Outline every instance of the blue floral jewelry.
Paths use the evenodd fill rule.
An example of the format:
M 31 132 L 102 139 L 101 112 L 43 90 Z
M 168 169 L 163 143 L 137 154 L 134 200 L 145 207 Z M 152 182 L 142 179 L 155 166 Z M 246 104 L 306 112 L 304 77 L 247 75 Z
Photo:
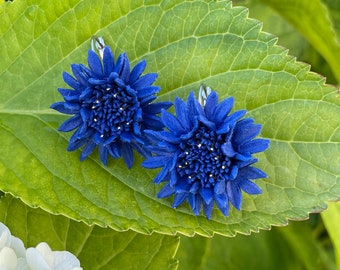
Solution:
M 147 158 L 141 165 L 148 169 L 162 168 L 153 181 L 155 183 L 167 182 L 158 194 L 159 199 L 174 195 L 173 208 L 177 207 L 187 199 L 195 215 L 199 215 L 202 204 L 206 218 L 210 219 L 214 202 L 226 217 L 229 213 L 229 201 L 236 209 L 240 210 L 242 199 L 242 190 L 249 194 L 261 194 L 261 190 L 252 180 L 263 178 L 267 176 L 264 172 L 252 166 L 258 160 L 251 155 L 263 151 L 269 147 L 269 140 L 260 138 L 254 139 L 260 132 L 262 126 L 254 123 L 254 119 L 248 118 L 241 119 L 246 113 L 245 109 L 230 114 L 234 101 L 232 96 L 218 104 L 218 94 L 202 84 L 198 101 L 191 92 L 186 103 L 180 98 L 175 98 L 175 107 L 176 117 L 163 109 L 161 118 L 168 131 L 161 131 L 145 130 L 154 146 L 149 147 L 154 156 Z
M 133 148 L 145 157 L 150 154 L 146 148 L 147 141 L 144 135 L 144 130 L 149 129 L 161 132 L 164 126 L 161 120 L 157 115 L 164 109 L 170 108 L 172 102 L 164 102 L 152 103 L 156 98 L 156 94 L 160 91 L 160 87 L 152 85 L 157 77 L 157 73 L 142 74 L 146 66 L 146 60 L 140 61 L 131 71 L 129 59 L 125 53 L 120 54 L 115 63 L 113 54 L 109 46 L 105 46 L 103 38 L 94 37 L 92 41 L 92 48 L 88 53 L 88 67 L 81 64 L 72 64 L 71 67 L 74 77 L 67 73 L 63 72 L 63 79 L 72 89 L 58 88 L 59 93 L 63 96 L 64 101 L 52 104 L 51 108 L 65 114 L 73 115 L 60 126 L 59 130 L 65 132 L 75 130 L 69 142 L 67 150 L 73 151 L 79 148 L 83 148 L 80 156 L 80 160 L 87 158 L 97 146 L 101 160 L 106 166 L 109 155 L 116 159 L 122 156 L 129 169 L 133 163 Z M 94 50 L 96 49 L 100 56 Z

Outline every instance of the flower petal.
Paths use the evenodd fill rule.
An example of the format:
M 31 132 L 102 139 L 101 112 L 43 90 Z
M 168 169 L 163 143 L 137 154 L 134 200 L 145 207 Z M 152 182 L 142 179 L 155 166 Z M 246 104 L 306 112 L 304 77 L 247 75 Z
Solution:
M 170 196 L 175 193 L 175 189 L 173 188 L 168 184 L 166 185 L 161 189 L 157 195 L 158 198 L 164 198 Z
M 82 84 L 79 83 L 76 79 L 66 72 L 62 72 L 64 73 L 62 75 L 65 82 L 74 89 L 77 90 L 81 90 L 83 88 Z
M 143 161 L 141 165 L 145 168 L 152 169 L 166 166 L 173 158 L 170 156 L 154 156 L 150 157 L 144 161 Z
M 197 194 L 191 194 L 191 192 L 188 196 L 188 201 L 193 211 L 196 216 L 199 215 L 202 203 L 202 201 L 201 196 L 200 196 Z
M 245 179 L 245 180 L 239 182 L 239 185 L 241 189 L 245 192 L 249 194 L 261 194 L 262 192 L 261 188 L 257 185 L 251 181 Z
M 94 73 L 94 75 L 99 76 L 101 79 L 103 76 L 103 71 L 101 59 L 99 57 L 91 48 L 88 52 L 88 65 L 90 68 Z
M 234 99 L 233 97 L 229 97 L 220 103 L 216 108 L 214 114 L 214 118 L 217 123 L 223 123 L 226 119 L 228 115 L 232 109 L 234 103 Z
M 114 68 L 114 56 L 109 46 L 107 46 L 104 48 L 103 57 L 103 62 L 104 72 L 104 76 L 109 77 Z
M 199 192 L 202 198 L 206 204 L 210 204 L 213 199 L 213 190 L 210 188 L 201 188 Z
M 260 138 L 262 139 L 256 139 L 248 142 L 240 146 L 239 149 L 241 152 L 252 153 L 256 153 L 261 152 L 267 149 L 269 146 L 270 141 L 268 139 L 264 139 Z
M 241 205 L 242 201 L 242 194 L 240 189 L 239 186 L 234 183 L 234 181 L 229 181 L 227 182 L 227 186 L 226 188 L 228 197 L 233 206 L 238 210 L 240 210 Z
M 130 85 L 134 84 L 142 74 L 144 71 L 146 67 L 146 62 L 147 61 L 143 60 L 137 64 L 132 70 L 130 75 L 129 84 Z
M 180 204 L 182 204 L 187 197 L 187 193 L 185 192 L 181 193 L 175 193 L 174 200 L 172 206 L 173 208 L 177 208 Z
M 216 120 L 214 118 L 214 113 L 217 106 L 218 101 L 218 97 L 216 91 L 215 93 L 214 91 L 210 93 L 207 98 L 206 103 L 204 107 L 205 114 L 208 120 L 212 121 Z
M 78 127 L 83 123 L 81 116 L 77 115 L 76 115 L 65 121 L 65 122 L 61 124 L 58 130 L 60 131 L 67 132 L 73 130 Z
M 252 139 L 257 136 L 260 132 L 262 125 L 257 124 L 253 124 L 253 119 L 248 118 L 246 119 L 240 120 L 236 125 L 234 131 L 233 137 L 232 139 L 233 143 L 238 144 L 242 144 Z
M 169 130 L 170 131 L 175 133 L 176 134 L 180 134 L 185 132 L 182 125 L 180 123 L 177 118 L 167 111 L 163 110 L 162 109 L 161 118 L 164 124 Z
M 132 87 L 135 89 L 141 89 L 154 83 L 155 80 L 157 79 L 158 75 L 157 73 L 149 73 L 144 75 L 134 82 L 131 86 Z
M 214 201 L 211 201 L 209 204 L 203 203 L 203 207 L 205 215 L 206 215 L 207 219 L 210 219 L 211 217 L 212 212 L 214 204 Z
M 86 159 L 93 151 L 96 146 L 96 144 L 93 140 L 89 140 L 91 141 L 88 141 L 83 150 L 80 156 L 80 160 L 82 161 Z
M 122 143 L 121 149 L 121 153 L 126 164 L 130 170 L 133 164 L 134 158 L 132 149 L 130 145 L 131 144 L 126 143 Z
M 175 106 L 176 116 L 178 120 L 182 125 L 184 128 L 184 129 L 188 131 L 192 129 L 192 121 L 190 121 L 187 107 L 184 101 L 181 99 L 177 97 L 176 99 L 175 97 Z

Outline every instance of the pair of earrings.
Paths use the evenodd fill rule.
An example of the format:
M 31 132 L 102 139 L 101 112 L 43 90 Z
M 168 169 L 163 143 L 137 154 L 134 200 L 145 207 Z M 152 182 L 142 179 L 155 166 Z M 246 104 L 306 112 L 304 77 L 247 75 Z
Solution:
M 217 93 L 209 87 L 201 85 L 198 100 L 192 91 L 186 102 L 177 96 L 174 100 L 175 116 L 166 110 L 173 105 L 169 101 L 154 102 L 161 87 L 152 85 L 159 74 L 155 73 L 142 74 L 146 67 L 146 60 L 141 61 L 131 69 L 127 55 L 122 52 L 115 61 L 111 48 L 105 45 L 103 38 L 95 36 L 91 41 L 91 49 L 88 53 L 88 67 L 81 64 L 72 64 L 71 67 L 74 77 L 64 71 L 63 78 L 70 88 L 58 88 L 65 101 L 53 103 L 50 107 L 62 113 L 74 115 L 59 126 L 59 130 L 65 132 L 75 130 L 69 142 L 67 150 L 72 151 L 82 148 L 80 159 L 85 160 L 97 146 L 101 161 L 107 166 L 109 156 L 116 159 L 122 157 L 129 169 L 133 164 L 133 154 L 134 150 L 147 158 L 141 165 L 147 169 L 162 168 L 152 182 L 156 183 L 167 182 L 158 194 L 159 199 L 174 195 L 174 209 L 187 200 L 195 215 L 199 215 L 202 206 L 207 219 L 211 217 L 214 204 L 228 217 L 230 204 L 240 211 L 242 200 L 242 191 L 251 194 L 260 194 L 261 190 L 252 180 L 266 177 L 265 173 L 252 165 L 258 161 L 252 154 L 266 150 L 269 146 L 269 139 L 256 138 L 260 132 L 261 125 L 255 124 L 252 118 L 244 118 L 246 111 L 242 110 L 231 113 L 235 101 L 232 96 L 219 103 Z

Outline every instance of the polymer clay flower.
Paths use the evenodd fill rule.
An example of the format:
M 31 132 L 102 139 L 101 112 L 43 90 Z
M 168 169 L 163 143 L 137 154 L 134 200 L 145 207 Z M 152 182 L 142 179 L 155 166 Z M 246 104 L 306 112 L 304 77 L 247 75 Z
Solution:
M 176 117 L 163 109 L 161 118 L 168 131 L 146 131 L 155 146 L 149 148 L 155 155 L 147 158 L 142 164 L 145 168 L 162 168 L 153 181 L 155 183 L 167 182 L 158 194 L 159 199 L 174 195 L 173 207 L 176 208 L 187 199 L 195 215 L 199 215 L 202 205 L 206 216 L 209 220 L 215 203 L 226 217 L 229 213 L 229 202 L 239 211 L 242 203 L 242 191 L 251 194 L 261 194 L 261 190 L 252 180 L 266 177 L 266 174 L 259 169 L 252 166 L 257 160 L 252 154 L 266 150 L 269 145 L 269 140 L 255 137 L 260 133 L 261 125 L 255 124 L 252 118 L 243 118 L 247 111 L 242 110 L 231 113 L 234 101 L 232 97 L 218 103 L 218 94 L 209 88 L 200 87 L 200 104 L 191 92 L 186 103 L 180 98 L 175 98 L 175 107 Z
M 52 251 L 48 244 L 43 242 L 38 244 L 36 248 L 28 248 L 26 251 L 24 244 L 19 238 L 12 236 L 10 231 L 7 226 L 0 222 L 0 269 L 7 270 L 47 270 L 82 270 L 79 260 L 71 253 L 67 251 Z
M 26 252 L 26 257 L 27 263 L 30 268 L 28 269 L 34 269 L 38 270 L 42 269 L 51 270 L 82 270 L 79 260 L 71 253 L 67 251 L 52 251 L 47 243 L 42 242 L 37 245 L 36 248 L 28 248 Z
M 152 85 L 157 77 L 157 73 L 142 74 L 146 66 L 146 61 L 140 61 L 131 71 L 129 59 L 125 53 L 120 54 L 115 63 L 113 53 L 109 47 L 105 45 L 100 52 L 102 58 L 90 49 L 88 53 L 88 68 L 81 64 L 72 64 L 71 66 L 74 77 L 64 71 L 63 75 L 64 81 L 69 85 L 71 89 L 58 88 L 65 101 L 52 104 L 51 108 L 65 114 L 73 115 L 60 126 L 59 130 L 65 132 L 75 130 L 69 142 L 68 151 L 73 151 L 82 147 L 80 160 L 87 158 L 97 146 L 102 163 L 107 165 L 109 155 L 116 159 L 122 156 L 129 169 L 133 163 L 133 149 L 146 157 L 149 153 L 145 147 L 147 142 L 143 133 L 145 129 L 160 131 L 164 127 L 158 115 L 162 109 L 166 109 L 171 106 L 171 102 L 163 102 L 153 103 L 160 88 Z

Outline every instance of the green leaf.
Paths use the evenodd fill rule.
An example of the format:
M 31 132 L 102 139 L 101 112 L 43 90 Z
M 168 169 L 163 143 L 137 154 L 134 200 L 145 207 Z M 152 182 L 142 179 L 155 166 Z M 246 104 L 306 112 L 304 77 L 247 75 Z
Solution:
M 340 268 L 340 230 L 339 226 L 340 222 L 340 203 L 338 202 L 336 203 L 329 203 L 328 208 L 328 209 L 321 214 L 322 218 L 327 229 L 327 230 L 332 242 L 335 249 L 335 252 L 338 269 Z
M 232 7 L 229 1 L 150 1 L 56 1 L 52 2 L 30 1 L 18 1 L 0 6 L 0 15 L 5 18 L 0 30 L 3 59 L 0 64 L 0 79 L 3 87 L 0 97 L 0 189 L 22 199 L 27 205 L 40 207 L 49 212 L 62 215 L 91 224 L 106 226 L 122 231 L 129 229 L 145 233 L 153 232 L 211 235 L 217 233 L 229 236 L 268 228 L 272 225 L 286 224 L 288 219 L 306 218 L 310 212 L 320 211 L 326 207 L 325 201 L 339 198 L 340 190 L 338 165 L 340 161 L 339 99 L 336 89 L 324 84 L 325 79 L 309 71 L 309 66 L 295 61 L 284 48 L 276 46 L 276 37 L 261 31 L 261 23 L 248 18 L 248 11 L 242 7 Z M 61 76 L 63 70 L 69 71 L 70 63 L 85 63 L 91 35 L 103 36 L 117 54 L 125 50 L 133 64 L 144 58 L 148 61 L 147 71 L 160 73 L 157 82 L 162 88 L 160 100 L 173 100 L 176 95 L 185 99 L 190 91 L 198 88 L 202 82 L 217 90 L 221 99 L 231 96 L 235 97 L 235 109 L 247 109 L 250 116 L 263 125 L 262 136 L 272 139 L 270 149 L 259 156 L 258 167 L 268 174 L 268 178 L 256 181 L 263 191 L 263 195 L 251 196 L 245 194 L 241 211 L 231 210 L 229 217 L 224 217 L 216 208 L 210 221 L 202 215 L 196 218 L 186 203 L 176 209 L 171 208 L 172 199 L 157 199 L 156 194 L 162 188 L 151 183 L 158 170 L 144 170 L 138 165 L 142 160 L 139 156 L 132 170 L 128 170 L 122 160 L 110 160 L 107 167 L 101 165 L 98 155 L 94 154 L 84 162 L 79 162 L 79 152 L 66 152 L 69 134 L 59 133 L 56 128 L 67 118 L 49 109 L 50 104 L 61 99 L 55 88 L 64 86 Z
M 262 231 L 258 234 L 254 234 L 247 236 L 240 235 L 234 238 L 227 238 L 216 235 L 212 238 L 207 238 L 196 236 L 192 238 L 186 237 L 181 237 L 181 243 L 176 256 L 180 262 L 178 270 L 192 270 L 199 269 L 203 270 L 226 269 L 230 270 L 247 269 L 274 269 L 278 270 L 297 269 L 336 269 L 332 258 L 316 238 L 314 232 L 307 222 L 291 222 L 288 227 L 274 228 L 270 231 Z
M 321 74 L 327 78 L 327 83 L 336 84 L 336 81 L 329 65 L 324 59 L 313 47 L 300 32 L 296 29 L 283 17 L 273 8 L 259 0 L 251 0 L 246 3 L 247 8 L 249 9 L 250 17 L 257 19 L 263 23 L 263 31 L 274 34 L 278 37 L 278 44 L 288 49 L 290 54 L 295 56 L 297 60 L 311 64 L 311 70 Z M 332 25 L 336 26 L 335 21 Z M 233 3 L 239 3 L 237 1 Z
M 337 35 L 337 40 L 340 45 L 340 1 L 338 0 L 323 0 L 322 2 L 326 5 L 330 15 L 330 19 L 331 19 L 333 23 L 334 29 Z
M 334 31 L 333 25 L 330 19 L 330 15 L 328 10 L 322 2 L 321 0 L 301 0 L 297 1 L 293 0 L 260 0 L 265 3 L 266 3 L 276 10 L 301 32 L 306 38 L 326 60 L 330 66 L 338 82 L 340 81 L 340 63 L 338 60 L 340 57 L 340 47 Z
M 139 234 L 131 231 L 118 233 L 109 228 L 104 229 L 97 226 L 88 226 L 81 222 L 76 222 L 62 216 L 51 215 L 40 209 L 35 209 L 28 207 L 19 200 L 8 195 L 1 199 L 0 208 L 0 221 L 8 226 L 12 235 L 20 238 L 24 243 L 26 247 L 34 247 L 41 242 L 47 242 L 53 250 L 67 250 L 77 256 L 81 263 L 83 269 L 95 270 L 98 269 L 104 270 L 121 269 L 156 269 L 176 269 L 178 263 L 174 258 L 179 242 L 179 237 L 166 236 L 158 234 L 146 235 Z

